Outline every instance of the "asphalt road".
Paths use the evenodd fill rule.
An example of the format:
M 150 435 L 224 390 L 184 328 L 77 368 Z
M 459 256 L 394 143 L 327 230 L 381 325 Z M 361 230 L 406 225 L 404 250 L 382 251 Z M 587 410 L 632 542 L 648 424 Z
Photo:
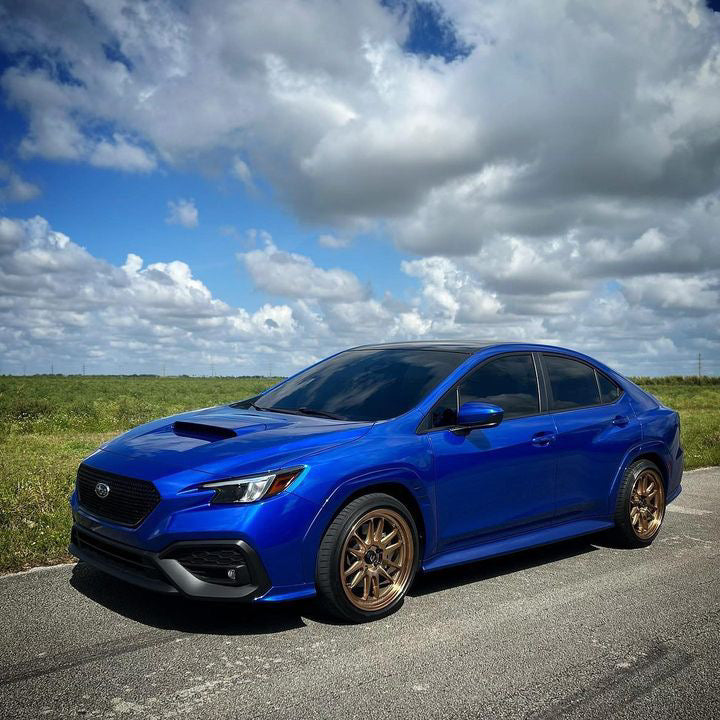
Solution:
M 157 718 L 427 718 L 718 718 L 720 713 L 720 468 L 685 473 L 684 492 L 670 508 L 660 535 L 651 548 L 631 551 L 612 548 L 600 538 L 582 539 L 420 578 L 401 610 L 386 620 L 362 626 L 341 626 L 318 614 L 310 603 L 269 609 L 198 604 L 139 591 L 83 566 L 46 569 L 0 579 L 0 717 L 17 719 L 42 717 Z

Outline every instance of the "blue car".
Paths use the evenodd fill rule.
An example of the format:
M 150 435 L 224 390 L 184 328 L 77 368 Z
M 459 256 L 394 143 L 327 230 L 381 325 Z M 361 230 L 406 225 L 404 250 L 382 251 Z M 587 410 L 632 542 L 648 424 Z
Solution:
M 537 344 L 422 342 L 357 347 L 327 358 L 259 395 L 243 401 L 160 419 L 136 428 L 102 446 L 81 464 L 71 502 L 74 520 L 70 549 L 75 556 L 110 574 L 149 589 L 196 598 L 273 603 L 317 596 L 328 610 L 346 620 L 358 622 L 379 618 L 398 608 L 419 570 L 431 571 L 607 529 L 624 545 L 641 548 L 655 540 L 668 503 L 680 493 L 683 461 L 678 414 L 605 365 L 575 351 Z

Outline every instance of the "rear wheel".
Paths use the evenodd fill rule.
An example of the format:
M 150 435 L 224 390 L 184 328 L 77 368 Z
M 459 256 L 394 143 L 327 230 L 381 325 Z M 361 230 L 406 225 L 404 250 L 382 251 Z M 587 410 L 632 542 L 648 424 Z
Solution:
M 627 547 L 642 547 L 650 544 L 657 535 L 665 515 L 665 491 L 661 472 L 655 464 L 647 460 L 638 460 L 630 465 L 626 471 L 619 489 L 615 514 L 615 537 Z
M 405 506 L 393 497 L 382 493 L 374 493 L 356 499 L 343 508 L 331 524 L 322 540 L 317 561 L 316 579 L 320 600 L 331 613 L 346 620 L 362 622 L 382 617 L 394 611 L 401 603 L 415 575 L 419 558 L 418 532 L 411 514 Z

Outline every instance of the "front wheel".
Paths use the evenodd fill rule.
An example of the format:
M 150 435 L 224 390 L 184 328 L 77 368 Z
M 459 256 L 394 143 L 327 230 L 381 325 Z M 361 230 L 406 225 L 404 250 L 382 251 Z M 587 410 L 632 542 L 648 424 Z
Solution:
M 665 515 L 665 491 L 662 476 L 657 466 L 649 460 L 638 460 L 630 465 L 624 475 L 618 493 L 615 516 L 615 537 L 624 545 L 630 547 L 642 547 L 650 544 L 657 535 Z
M 394 611 L 401 603 L 415 575 L 419 560 L 419 545 L 416 525 L 408 509 L 394 497 L 381 493 L 374 493 L 353 500 L 340 511 L 326 532 L 321 543 L 317 558 L 316 579 L 320 601 L 331 613 L 345 620 L 360 622 L 377 619 Z

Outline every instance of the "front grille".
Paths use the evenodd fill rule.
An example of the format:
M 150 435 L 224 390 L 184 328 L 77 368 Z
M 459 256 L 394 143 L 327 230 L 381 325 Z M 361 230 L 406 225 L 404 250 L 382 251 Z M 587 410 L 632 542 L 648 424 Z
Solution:
M 79 549 L 88 551 L 101 557 L 103 561 L 123 570 L 135 573 L 139 573 L 151 579 L 164 580 L 163 576 L 151 562 L 141 553 L 127 546 L 106 541 L 93 533 L 89 533 L 74 526 L 72 533 L 72 540 Z
M 77 471 L 77 488 L 80 505 L 95 515 L 108 519 L 116 523 L 132 527 L 139 525 L 160 501 L 160 496 L 154 485 L 148 481 L 130 478 L 99 470 L 84 464 Z M 100 497 L 95 490 L 99 483 L 106 484 L 110 490 L 106 497 Z
M 196 577 L 204 581 L 218 584 L 239 585 L 250 583 L 250 577 L 247 567 L 245 555 L 238 546 L 193 546 L 176 548 L 165 557 L 175 559 L 186 569 Z M 232 575 L 228 577 L 228 571 L 232 571 Z

